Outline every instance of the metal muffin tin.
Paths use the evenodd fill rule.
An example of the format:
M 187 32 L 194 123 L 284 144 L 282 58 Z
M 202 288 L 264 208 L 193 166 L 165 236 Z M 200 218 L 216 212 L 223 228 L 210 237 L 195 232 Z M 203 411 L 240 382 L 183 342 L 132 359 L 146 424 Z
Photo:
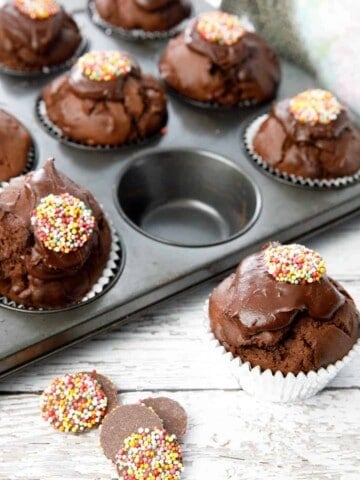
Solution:
M 60 143 L 46 133 L 36 119 L 35 102 L 43 86 L 49 81 L 49 77 L 42 79 L 11 78 L 3 75 L 0 79 L 0 106 L 18 117 L 31 132 L 38 146 L 40 167 L 49 157 L 56 157 L 56 166 L 74 180 L 90 189 L 109 215 L 122 241 L 125 261 L 121 275 L 111 289 L 93 302 L 68 311 L 52 313 L 29 313 L 0 309 L 0 376 L 4 376 L 48 354 L 133 317 L 136 312 L 234 267 L 244 255 L 257 249 L 268 240 L 292 241 L 315 233 L 358 212 L 360 205 L 360 184 L 336 190 L 305 189 L 285 184 L 267 176 L 248 159 L 243 144 L 244 129 L 252 119 L 268 110 L 269 106 L 253 107 L 246 109 L 213 110 L 198 108 L 169 95 L 169 119 L 166 133 L 150 149 L 143 146 L 128 147 L 124 150 L 103 152 L 80 150 Z M 144 72 L 157 74 L 157 63 L 167 41 L 142 41 L 137 43 L 107 36 L 89 20 L 85 0 L 72 1 L 70 9 L 94 49 L 123 49 L 138 58 Z M 278 98 L 283 98 L 315 85 L 315 81 L 295 66 L 282 61 L 282 80 Z M 206 4 L 195 1 L 197 12 L 210 10 Z

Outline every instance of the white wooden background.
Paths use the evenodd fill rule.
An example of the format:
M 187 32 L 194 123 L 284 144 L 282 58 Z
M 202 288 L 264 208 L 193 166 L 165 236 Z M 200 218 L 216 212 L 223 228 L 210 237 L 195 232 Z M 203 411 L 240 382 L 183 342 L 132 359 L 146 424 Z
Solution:
M 291 405 L 264 404 L 255 401 L 242 392 L 228 371 L 204 340 L 202 317 L 203 302 L 216 284 L 212 282 L 193 293 L 164 304 L 126 327 L 118 329 L 67 350 L 0 382 L 0 480 L 108 480 L 116 478 L 115 471 L 100 451 L 97 430 L 81 436 L 64 435 L 54 431 L 41 420 L 39 409 L 39 395 L 52 378 L 63 373 L 96 369 L 108 376 L 118 385 L 120 400 L 125 403 L 135 401 L 150 394 L 171 396 L 183 404 L 189 415 L 189 430 L 183 445 L 186 467 L 183 480 L 360 480 L 360 358 L 353 360 L 323 393 L 301 404 Z M 327 261 L 329 273 L 344 284 L 360 306 L 360 217 L 306 243 L 320 251 Z
M 60 353 L 37 365 L 0 382 L 0 480 L 77 480 L 108 480 L 116 478 L 112 467 L 102 454 L 98 444 L 98 431 L 79 436 L 64 435 L 54 431 L 41 420 L 39 409 L 39 395 L 53 377 L 68 371 L 98 370 L 108 376 L 118 385 L 121 402 L 133 402 L 150 393 L 169 395 L 181 402 L 188 412 L 190 421 L 189 430 L 184 442 L 186 469 L 183 480 L 320 480 L 360 480 L 360 357 L 349 364 L 326 391 L 303 404 L 289 405 L 264 404 L 256 402 L 241 391 L 225 366 L 218 359 L 204 339 L 202 320 L 203 302 L 215 285 L 213 281 L 197 291 L 158 307 L 135 322 Z M 360 216 L 306 243 L 320 252 L 327 261 L 329 273 L 343 283 L 360 305 L 360 257 L 359 240 Z

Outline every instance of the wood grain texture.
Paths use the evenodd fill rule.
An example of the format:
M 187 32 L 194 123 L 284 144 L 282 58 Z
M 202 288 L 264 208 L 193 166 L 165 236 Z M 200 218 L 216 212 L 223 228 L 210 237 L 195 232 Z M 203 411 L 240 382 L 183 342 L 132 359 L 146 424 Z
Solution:
M 296 405 L 279 405 L 258 403 L 242 392 L 179 392 L 170 394 L 185 407 L 189 415 L 189 431 L 184 440 L 183 450 L 186 461 L 184 480 L 232 480 L 245 478 L 250 480 L 309 479 L 345 480 L 358 478 L 359 460 L 358 452 L 360 409 L 355 407 L 360 403 L 360 390 L 325 392 L 302 404 Z M 102 454 L 99 445 L 98 430 L 79 436 L 61 434 L 51 429 L 39 416 L 38 395 L 14 395 L 10 401 L 1 399 L 0 480 L 65 479 L 84 479 L 99 480 L 116 478 L 112 466 Z M 139 400 L 144 394 L 132 393 L 120 396 L 123 403 L 129 403 Z
M 259 403 L 241 391 L 228 370 L 205 340 L 203 321 L 203 303 L 219 280 L 208 283 L 199 289 L 155 308 L 127 326 L 117 329 L 55 355 L 40 363 L 0 382 L 0 480 L 115 480 L 116 476 L 111 464 L 101 453 L 97 430 L 80 436 L 61 434 L 51 429 L 40 417 L 39 401 L 40 393 L 53 377 L 69 371 L 87 371 L 95 368 L 112 379 L 122 393 L 119 397 L 122 402 L 130 403 L 150 395 L 169 395 L 181 403 L 189 413 L 189 430 L 183 445 L 186 469 L 182 480 L 359 480 L 360 462 L 359 450 L 360 436 L 360 358 L 354 359 L 337 377 L 326 391 L 301 404 L 281 405 Z M 329 274 L 340 281 L 360 305 L 360 216 L 305 243 L 319 251 L 327 261 Z M 220 0 L 209 0 L 213 5 L 218 5 Z

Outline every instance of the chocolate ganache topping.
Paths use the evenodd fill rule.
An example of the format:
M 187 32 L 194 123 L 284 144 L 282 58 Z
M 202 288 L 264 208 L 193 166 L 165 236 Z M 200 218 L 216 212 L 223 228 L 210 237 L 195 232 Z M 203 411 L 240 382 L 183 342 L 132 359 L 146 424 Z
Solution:
M 168 6 L 173 3 L 177 3 L 179 1 L 177 0 L 135 0 L 135 3 L 140 7 L 144 9 L 144 10 L 153 11 L 164 8 Z
M 42 307 L 60 307 L 79 301 L 100 275 L 109 255 L 111 236 L 107 222 L 100 207 L 90 192 L 81 187 L 55 169 L 53 161 L 48 161 L 43 168 L 13 180 L 0 194 L 0 237 L 3 247 L 0 259 L 0 293 L 7 297 L 27 306 Z M 79 223 L 74 224 L 75 233 L 68 244 L 69 248 L 64 247 L 62 226 L 58 227 L 53 244 L 49 243 L 49 227 L 58 225 L 54 205 L 50 202 L 55 199 L 70 199 L 78 215 L 76 221 L 80 218 L 85 227 L 81 240 L 78 231 Z M 46 239 L 41 233 L 41 226 L 45 227 Z
M 360 134 L 352 124 L 345 107 L 341 106 L 330 92 L 315 89 L 303 92 L 293 98 L 274 103 L 268 117 L 260 127 L 253 141 L 254 150 L 265 162 L 279 170 L 307 178 L 335 178 L 348 175 L 352 175 L 360 169 Z
M 251 335 L 266 331 L 272 331 L 285 328 L 291 323 L 299 312 L 306 312 L 313 318 L 324 320 L 330 319 L 345 301 L 344 297 L 337 289 L 328 277 L 324 275 L 317 281 L 311 283 L 297 284 L 292 284 L 286 281 L 277 281 L 268 271 L 263 250 L 246 258 L 239 266 L 235 275 L 233 297 L 229 307 L 229 314 L 233 317 L 238 317 L 240 327 L 246 335 Z
M 73 55 L 81 41 L 81 37 L 77 25 L 67 13 L 53 0 L 37 0 L 30 1 L 14 0 L 6 3 L 0 10 L 0 62 L 11 68 L 19 70 L 35 70 L 45 66 L 57 65 L 63 63 Z
M 121 101 L 124 97 L 124 87 L 125 79 L 130 76 L 139 80 L 141 73 L 139 65 L 131 58 L 127 54 L 115 51 L 95 51 L 83 55 L 72 68 L 69 79 L 69 84 L 78 97 L 99 100 L 101 99 L 113 101 Z
M 249 256 L 242 261 L 235 272 L 225 279 L 211 294 L 209 302 L 209 316 L 211 329 L 214 335 L 227 351 L 240 358 L 242 362 L 247 362 L 264 370 L 268 369 L 285 373 L 307 372 L 334 363 L 346 355 L 359 337 L 360 315 L 351 297 L 339 284 L 326 275 L 325 263 L 318 253 L 297 244 L 283 245 L 274 242 L 265 247 L 262 251 Z
M 241 64 L 249 55 L 249 50 L 252 40 L 258 42 L 259 36 L 247 31 L 238 17 L 222 12 L 210 12 L 200 16 L 189 23 L 185 31 L 185 42 L 191 49 L 205 55 L 222 68 L 230 68 L 235 65 Z

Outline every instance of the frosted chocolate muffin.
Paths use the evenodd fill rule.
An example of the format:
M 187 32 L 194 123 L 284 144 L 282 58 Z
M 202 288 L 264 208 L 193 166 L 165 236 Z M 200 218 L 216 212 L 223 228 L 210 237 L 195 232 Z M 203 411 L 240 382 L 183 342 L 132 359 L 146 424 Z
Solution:
M 319 89 L 309 89 L 289 99 L 283 100 L 274 104 L 267 118 L 260 126 L 252 141 L 252 149 L 262 160 L 265 164 L 287 174 L 310 179 L 334 179 L 355 174 L 360 168 L 360 132 L 353 126 L 346 110 L 330 92 Z
M 138 64 L 125 53 L 114 51 L 105 52 L 91 52 L 82 56 L 69 72 L 52 81 L 42 92 L 42 97 L 45 104 L 47 117 L 57 126 L 66 137 L 90 146 L 108 145 L 115 146 L 138 141 L 148 137 L 160 131 L 165 124 L 167 119 L 166 97 L 162 88 L 153 76 L 142 73 Z
M 318 253 L 296 244 L 286 245 L 273 243 L 260 251 L 245 258 L 234 273 L 224 280 L 212 293 L 209 304 L 209 314 L 211 330 L 219 342 L 235 357 L 239 357 L 242 362 L 249 362 L 252 367 L 260 367 L 262 371 L 270 369 L 273 373 L 280 370 L 283 374 L 316 371 L 341 359 L 351 350 L 359 336 L 359 327 L 360 315 L 350 295 L 335 281 L 326 275 L 325 263 Z
M 111 235 L 109 226 L 99 205 L 89 191 L 81 187 L 56 170 L 53 161 L 48 161 L 43 168 L 14 179 L 0 193 L 0 241 L 2 246 L 0 254 L 0 294 L 5 297 L 27 307 L 38 308 L 59 308 L 78 303 L 91 288 L 101 275 L 109 257 L 111 245 Z
M 95 6 L 100 17 L 110 24 L 117 26 L 129 31 L 139 29 L 145 32 L 164 32 L 171 29 L 191 15 L 191 4 L 189 0 L 95 0 Z
M 23 173 L 29 161 L 29 154 L 32 147 L 32 141 L 28 132 L 22 124 L 14 117 L 8 113 L 0 109 L 0 181 L 7 181 L 11 178 Z
M 51 67 L 63 64 L 75 54 L 81 42 L 81 36 L 78 28 L 71 16 L 67 14 L 59 4 L 53 0 L 9 0 L 0 10 L 0 64 L 14 70 L 33 72 L 40 71 L 45 67 Z
M 159 66 L 161 77 L 171 89 L 185 97 L 201 102 L 209 102 L 221 105 L 233 106 L 246 102 L 260 103 L 273 98 L 276 93 L 280 78 L 280 69 L 279 62 L 275 54 L 260 36 L 254 32 L 248 31 L 238 17 L 222 12 L 211 12 L 201 15 L 189 23 L 185 31 L 170 41 L 160 60 Z

